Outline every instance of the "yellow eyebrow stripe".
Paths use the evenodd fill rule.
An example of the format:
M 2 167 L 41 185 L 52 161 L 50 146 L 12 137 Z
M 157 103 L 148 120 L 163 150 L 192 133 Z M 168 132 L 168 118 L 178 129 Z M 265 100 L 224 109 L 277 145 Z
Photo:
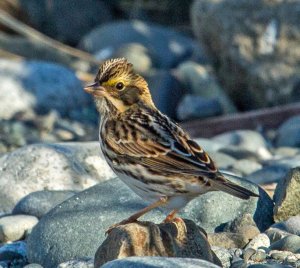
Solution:
M 117 83 L 122 82 L 124 85 L 125 83 L 125 82 L 119 78 L 113 78 L 107 81 L 102 83 L 103 86 L 115 86 Z

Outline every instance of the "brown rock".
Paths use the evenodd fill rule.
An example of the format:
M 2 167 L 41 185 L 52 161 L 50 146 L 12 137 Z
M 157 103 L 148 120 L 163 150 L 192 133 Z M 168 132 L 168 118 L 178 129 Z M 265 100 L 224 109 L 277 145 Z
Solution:
M 218 233 L 209 233 L 208 236 L 208 242 L 209 242 L 211 246 L 216 246 L 228 249 L 233 248 L 244 248 L 249 241 L 249 239 L 245 238 L 242 234 L 236 233 L 225 232 L 222 232 Z
M 115 259 L 119 259 L 131 256 L 158 256 L 196 258 L 207 260 L 221 266 L 221 263 L 212 250 L 207 240 L 205 231 L 190 220 L 184 220 L 184 222 L 170 223 L 161 224 L 157 225 L 151 222 L 141 222 L 133 223 L 117 227 L 111 231 L 106 239 L 98 249 L 95 255 L 95 268 L 99 267 L 107 262 Z
M 277 222 L 286 220 L 293 216 L 300 214 L 300 168 L 294 168 L 288 173 L 284 179 L 279 182 L 276 188 L 274 198 L 275 205 L 274 208 L 274 220 Z

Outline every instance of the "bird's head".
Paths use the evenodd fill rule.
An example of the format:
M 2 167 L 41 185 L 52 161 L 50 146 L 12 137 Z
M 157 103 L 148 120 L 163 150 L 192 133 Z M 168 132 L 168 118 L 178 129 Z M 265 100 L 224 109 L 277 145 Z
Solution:
M 105 111 L 121 113 L 127 110 L 136 104 L 142 103 L 145 105 L 154 106 L 147 83 L 143 77 L 135 73 L 133 69 L 133 65 L 124 58 L 117 58 L 105 61 L 100 67 L 95 79 L 95 83 L 84 88 L 85 91 L 93 95 L 96 101 L 97 108 L 101 113 Z

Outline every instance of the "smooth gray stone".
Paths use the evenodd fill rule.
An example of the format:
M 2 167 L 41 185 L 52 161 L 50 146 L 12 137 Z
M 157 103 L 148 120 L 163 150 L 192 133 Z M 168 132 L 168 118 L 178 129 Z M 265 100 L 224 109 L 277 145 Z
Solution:
M 136 20 L 132 20 L 130 21 L 120 21 L 101 25 L 95 28 L 82 38 L 79 46 L 83 49 L 93 54 L 100 54 L 101 49 L 103 54 L 111 52 L 113 54 L 122 46 L 127 44 L 134 43 L 142 45 L 151 52 L 151 57 L 155 67 L 159 69 L 167 69 L 175 67 L 183 61 L 193 58 L 200 60 L 207 59 L 203 49 L 192 39 L 184 35 L 169 28 L 159 25 Z
M 29 194 L 20 200 L 13 209 L 12 214 L 19 214 L 32 215 L 38 217 L 36 218 L 40 218 L 43 216 L 53 208 L 57 205 L 61 203 L 72 196 L 77 192 L 75 191 L 67 191 L 69 190 L 61 191 L 49 191 L 43 190 L 45 191 L 37 191 Z
M 92 104 L 92 99 L 84 93 L 81 82 L 78 80 L 73 71 L 61 65 L 53 63 L 38 61 L 16 61 L 0 59 L 0 98 L 1 102 L 0 109 L 0 119 L 11 119 L 16 113 L 23 112 L 23 113 L 35 111 L 39 113 L 46 113 L 53 109 L 58 111 L 61 116 L 73 116 L 73 114 L 83 113 L 84 108 Z
M 205 98 L 200 96 L 190 94 L 186 94 L 180 102 L 177 108 L 177 118 L 180 120 L 189 120 L 198 118 L 199 119 L 203 119 L 209 117 L 220 115 L 223 113 L 222 108 L 220 103 L 216 98 L 212 99 Z
M 219 266 L 204 260 L 199 259 L 185 258 L 180 258 L 158 257 L 130 257 L 122 259 L 111 261 L 103 265 L 102 268 L 145 268 L 191 268 L 218 268 Z
M 269 248 L 272 250 L 291 251 L 289 252 L 298 253 L 300 250 L 300 237 L 296 235 L 289 235 L 271 244 Z
M 267 184 L 281 181 L 286 175 L 289 172 L 290 168 L 284 165 L 270 165 L 262 168 L 246 176 L 245 179 L 257 184 Z
M 297 115 L 292 117 L 287 120 L 278 128 L 275 142 L 277 147 L 283 146 L 294 147 L 300 147 L 300 116 L 298 115 Z
M 291 217 L 285 221 L 279 222 L 276 223 L 271 226 L 271 228 L 275 228 L 289 233 L 292 234 L 300 236 L 300 215 L 295 216 Z

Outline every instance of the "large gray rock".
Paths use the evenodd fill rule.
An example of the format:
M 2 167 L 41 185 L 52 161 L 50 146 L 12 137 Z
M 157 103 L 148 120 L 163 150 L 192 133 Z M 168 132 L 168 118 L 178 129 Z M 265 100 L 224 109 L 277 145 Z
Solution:
M 32 25 L 42 32 L 61 41 L 73 44 L 77 44 L 81 37 L 94 27 L 100 24 L 108 21 L 112 19 L 111 11 L 108 2 L 91 0 L 78 0 L 74 1 L 70 0 L 64 1 L 56 0 L 52 0 L 50 5 L 46 0 L 35 1 L 33 0 L 20 0 L 22 9 L 26 12 Z
M 158 71 L 146 76 L 150 91 L 154 102 L 158 109 L 172 118 L 176 118 L 176 109 L 180 100 L 184 94 L 184 89 L 176 77 L 168 71 L 162 70 L 163 71 Z M 172 96 L 172 98 L 169 97 Z
M 296 147 L 300 147 L 300 117 L 298 114 L 297 116 L 291 117 L 280 126 L 277 131 L 276 142 L 277 147 L 282 146 Z
M 223 113 L 221 105 L 217 99 L 207 99 L 200 96 L 190 94 L 186 94 L 182 99 L 179 104 L 177 108 L 177 118 L 180 120 L 189 120 L 199 118 L 197 119 L 202 119 L 213 116 L 219 115 Z
M 235 148 L 241 150 L 239 149 L 244 149 L 249 151 L 255 153 L 258 159 L 266 160 L 271 158 L 271 154 L 268 150 L 267 147 L 267 143 L 263 136 L 259 133 L 255 131 L 251 130 L 236 130 L 232 131 L 229 131 L 218 135 L 214 137 L 213 136 L 213 141 L 220 143 L 222 143 L 224 147 L 228 147 L 233 149 Z
M 262 231 L 268 228 L 273 222 L 273 202 L 265 191 L 256 185 L 245 180 L 241 180 L 234 178 L 229 179 L 254 192 L 259 193 L 260 197 L 258 198 L 253 197 L 248 200 L 242 200 L 232 196 L 223 192 L 210 192 L 191 201 L 183 210 L 182 215 L 189 218 L 193 219 L 194 221 L 208 232 L 221 231 L 225 223 L 232 221 L 239 216 L 246 213 L 251 214 L 258 228 Z
M 39 191 L 31 193 L 23 198 L 17 203 L 12 212 L 14 214 L 22 214 L 36 216 L 37 218 L 41 218 L 43 216 L 53 208 L 57 205 L 61 203 L 72 196 L 77 192 L 75 191 L 53 191 L 45 190 L 43 191 Z
M 209 262 L 204 260 L 192 258 L 181 258 L 159 257 L 130 257 L 121 260 L 117 260 L 109 262 L 102 266 L 102 268 L 120 268 L 118 267 L 127 268 L 164 268 L 168 267 L 177 268 L 200 268 L 198 267 L 205 268 L 217 268 L 221 267 Z
M 300 215 L 296 215 L 296 216 L 291 217 L 285 221 L 279 222 L 276 223 L 271 226 L 271 228 L 276 229 L 289 233 L 294 234 L 300 236 Z
M 52 267 L 67 260 L 88 256 L 93 257 L 99 245 L 105 240 L 105 232 L 111 225 L 124 219 L 147 205 L 138 197 L 122 182 L 118 179 L 111 179 L 86 190 L 72 197 L 52 210 L 42 218 L 38 224 L 33 230 L 28 240 L 28 257 L 31 262 L 39 263 L 46 267 Z M 260 229 L 266 229 L 272 222 L 272 214 L 273 206 L 272 202 L 262 190 L 258 190 L 257 186 L 252 185 L 246 182 L 241 182 L 242 185 L 257 192 L 260 191 L 261 197 L 248 200 L 240 200 L 227 194 L 219 192 L 210 193 L 202 196 L 192 201 L 184 210 L 180 215 L 193 220 L 208 231 L 212 231 L 223 224 L 228 221 L 232 221 L 237 215 L 247 213 L 253 215 L 255 221 Z M 164 214 L 158 210 L 153 210 L 141 219 L 158 223 L 164 219 Z
M 102 25 L 96 28 L 88 34 L 84 36 L 80 44 L 81 48 L 93 54 L 97 54 L 100 59 L 103 59 L 111 57 L 119 50 L 120 46 L 123 46 L 127 44 L 136 43 L 145 47 L 149 52 L 154 67 L 163 68 L 169 68 L 177 66 L 181 61 L 193 58 L 200 59 L 204 58 L 204 53 L 195 42 L 194 40 L 166 27 L 153 24 L 149 24 L 141 21 L 133 20 L 135 21 L 121 21 Z
M 232 102 L 225 92 L 220 86 L 217 81 L 217 80 L 212 71 L 207 65 L 201 65 L 194 62 L 188 61 L 179 65 L 176 70 L 180 79 L 181 79 L 183 84 L 189 89 L 191 93 L 195 94 L 208 99 L 216 99 L 220 103 L 222 112 L 229 113 L 236 112 L 236 109 Z
M 271 164 L 271 165 L 266 166 L 246 176 L 245 178 L 250 181 L 254 183 L 262 185 L 281 181 L 283 179 L 290 169 L 291 168 L 284 165 L 275 164 Z
M 27 146 L 10 153 L 3 155 L 0 159 L 0 189 L 6 189 L 0 192 L 0 211 L 5 211 L 10 212 L 11 210 L 20 199 L 32 192 L 45 189 L 54 190 L 82 190 L 95 184 L 100 181 L 106 180 L 115 176 L 101 155 L 98 142 L 89 142 L 85 143 L 40 144 Z
M 292 101 L 296 98 L 291 94 L 299 76 L 300 58 L 299 52 L 300 32 L 299 0 L 292 0 L 288 2 L 281 0 L 277 1 L 269 0 L 220 0 L 216 1 L 210 0 L 195 0 L 191 8 L 191 16 L 194 33 L 198 36 L 199 41 L 205 44 L 207 50 L 218 64 L 218 74 L 221 80 L 231 92 L 231 97 L 244 109 L 248 109 Z
M 0 78 L 1 82 L 0 87 L 0 119 L 9 119 L 19 112 L 29 112 L 33 110 L 39 113 L 45 113 L 53 109 L 57 110 L 62 116 L 74 116 L 93 101 L 83 91 L 81 83 L 72 71 L 64 67 L 57 64 L 33 61 L 13 61 L 0 59 Z

